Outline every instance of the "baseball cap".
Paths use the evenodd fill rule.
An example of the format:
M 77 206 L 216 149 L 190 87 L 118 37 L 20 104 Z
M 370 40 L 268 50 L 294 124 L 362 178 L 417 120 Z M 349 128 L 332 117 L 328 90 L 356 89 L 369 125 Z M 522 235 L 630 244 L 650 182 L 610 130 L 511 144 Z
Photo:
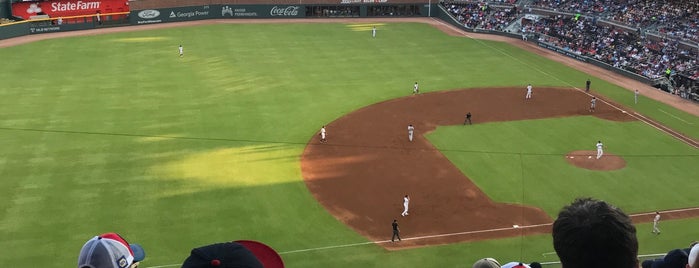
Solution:
M 282 259 L 276 251 L 270 247 L 260 242 L 248 240 L 238 240 L 238 241 L 219 243 L 192 249 L 191 254 L 182 264 L 182 268 L 203 268 L 207 267 L 224 268 L 283 268 L 284 266 Z
M 129 244 L 126 240 L 116 233 L 107 233 L 94 237 L 86 242 L 81 249 L 78 261 L 78 268 L 129 268 L 133 263 L 141 261 L 145 258 L 145 253 L 142 247 L 137 244 Z
M 473 264 L 472 268 L 500 268 L 500 265 L 498 261 L 492 258 L 484 258 L 477 261 Z
M 697 265 L 699 265 L 699 263 L 697 263 L 697 259 L 699 256 L 699 244 L 695 244 L 695 245 L 691 247 L 690 253 L 688 259 L 688 264 L 693 268 L 697 268 Z

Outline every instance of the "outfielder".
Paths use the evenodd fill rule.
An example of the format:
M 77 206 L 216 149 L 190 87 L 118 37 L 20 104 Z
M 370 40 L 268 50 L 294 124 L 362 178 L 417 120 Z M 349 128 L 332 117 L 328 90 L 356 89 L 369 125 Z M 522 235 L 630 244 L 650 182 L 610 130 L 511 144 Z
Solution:
M 412 124 L 410 124 L 407 129 L 408 129 L 408 135 L 409 141 L 413 142 L 411 141 L 413 141 L 414 128 Z
M 638 102 L 639 91 L 637 88 L 634 93 L 634 101 L 636 105 Z
M 325 126 L 322 126 L 322 127 L 319 134 L 320 136 L 320 142 L 323 143 L 327 142 L 326 137 L 326 131 Z
M 601 141 L 597 141 L 599 142 L 596 145 L 597 150 L 597 154 L 596 159 L 600 159 L 603 155 L 603 145 Z
M 660 234 L 660 231 L 658 227 L 659 222 L 660 218 L 660 216 L 659 212 L 656 211 L 656 214 L 653 221 L 653 228 L 652 233 L 655 234 Z
M 405 195 L 403 199 L 403 203 L 404 209 L 402 213 L 401 214 L 403 217 L 408 215 L 409 205 L 410 199 L 408 195 Z
M 528 84 L 527 89 L 526 96 L 525 94 L 525 99 L 531 99 L 532 97 L 532 88 L 531 84 Z
M 376 26 L 373 26 L 372 31 L 372 37 L 375 38 L 376 34 Z
M 182 57 L 183 57 L 183 46 L 181 45 L 179 45 L 179 56 Z
M 419 87 L 418 82 L 415 82 L 413 92 L 413 94 L 418 94 L 419 92 Z

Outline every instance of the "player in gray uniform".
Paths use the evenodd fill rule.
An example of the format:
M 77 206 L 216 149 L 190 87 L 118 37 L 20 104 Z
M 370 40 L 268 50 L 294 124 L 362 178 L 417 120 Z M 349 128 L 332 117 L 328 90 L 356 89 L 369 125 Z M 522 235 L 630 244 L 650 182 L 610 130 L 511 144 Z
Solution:
M 414 128 L 412 124 L 411 124 L 406 128 L 408 129 L 408 133 L 409 141 L 413 142 Z
M 527 89 L 526 96 L 525 94 L 525 99 L 531 99 L 532 97 L 532 88 L 531 84 L 528 84 Z
M 600 159 L 603 155 L 603 145 L 601 141 L 597 141 L 599 142 L 596 145 L 597 150 L 597 154 L 596 159 Z
M 596 107 L 596 97 L 592 97 L 591 101 L 590 102 L 590 107 L 589 111 L 592 112 L 594 112 Z

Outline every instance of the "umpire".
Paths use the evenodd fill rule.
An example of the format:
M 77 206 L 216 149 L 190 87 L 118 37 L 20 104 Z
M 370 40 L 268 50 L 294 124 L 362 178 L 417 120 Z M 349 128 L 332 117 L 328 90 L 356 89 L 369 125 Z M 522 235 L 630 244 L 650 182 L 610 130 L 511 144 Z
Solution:
M 466 125 L 468 123 L 470 125 L 472 124 L 471 120 L 471 116 L 472 116 L 470 112 L 468 112 L 465 117 L 464 125 Z

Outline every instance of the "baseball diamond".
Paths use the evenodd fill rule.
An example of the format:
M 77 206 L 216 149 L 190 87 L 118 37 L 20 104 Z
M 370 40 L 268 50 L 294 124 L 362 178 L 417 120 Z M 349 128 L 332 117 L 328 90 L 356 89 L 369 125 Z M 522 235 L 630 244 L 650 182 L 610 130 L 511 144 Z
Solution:
M 234 0 L 228 1 L 131 0 L 130 26 L 28 35 L 0 41 L 0 56 L 22 63 L 15 55 L 29 55 L 34 48 L 50 65 L 7 66 L 3 81 L 0 127 L 5 152 L 0 155 L 0 171 L 4 178 L 0 192 L 0 234 L 10 250 L 0 261 L 14 267 L 31 260 L 43 267 L 71 267 L 83 241 L 96 233 L 115 231 L 141 243 L 148 254 L 140 267 L 175 267 L 196 247 L 209 243 L 248 239 L 262 241 L 279 251 L 288 267 L 439 267 L 466 266 L 483 257 L 555 262 L 550 241 L 551 224 L 558 209 L 576 195 L 595 191 L 632 214 L 644 252 L 657 252 L 698 233 L 691 228 L 699 219 L 699 211 L 686 191 L 699 187 L 693 177 L 699 142 L 691 124 L 699 123 L 699 109 L 693 103 L 679 102 L 641 82 L 510 37 L 462 31 L 440 19 L 422 17 L 433 8 L 424 1 L 395 0 L 368 4 L 341 0 L 290 1 Z M 375 3 L 419 14 L 396 18 L 365 18 Z M 326 11 L 303 8 L 310 5 L 357 11 L 358 18 L 306 18 Z M 636 190 L 661 189 L 669 183 L 680 189 L 671 201 Z M 646 230 L 658 210 L 663 211 L 663 242 Z M 75 47 L 83 53 L 52 56 L 37 51 Z M 682 163 L 682 169 L 670 165 L 655 178 L 647 178 L 657 163 Z M 400 224 L 400 238 L 391 244 L 391 222 Z M 604 156 L 595 160 L 594 143 L 604 141 Z M 633 91 L 641 88 L 644 106 L 634 106 Z M 471 68 L 448 62 L 455 58 L 483 67 Z M 79 66 L 88 74 L 59 76 Z M 222 19 L 218 16 L 266 17 L 275 19 Z M 401 55 L 393 55 L 388 41 L 401 45 Z M 534 97 L 525 100 L 523 92 L 531 82 Z M 584 81 L 589 77 L 594 81 L 592 90 L 586 93 Z M 404 198 L 409 198 L 409 213 L 402 215 Z M 657 143 L 658 151 L 644 151 L 648 143 Z M 496 73 L 510 63 L 516 71 Z M 594 114 L 589 109 L 591 96 L 596 98 Z M 418 82 L 420 94 L 411 94 Z M 30 67 L 40 71 L 28 76 Z

